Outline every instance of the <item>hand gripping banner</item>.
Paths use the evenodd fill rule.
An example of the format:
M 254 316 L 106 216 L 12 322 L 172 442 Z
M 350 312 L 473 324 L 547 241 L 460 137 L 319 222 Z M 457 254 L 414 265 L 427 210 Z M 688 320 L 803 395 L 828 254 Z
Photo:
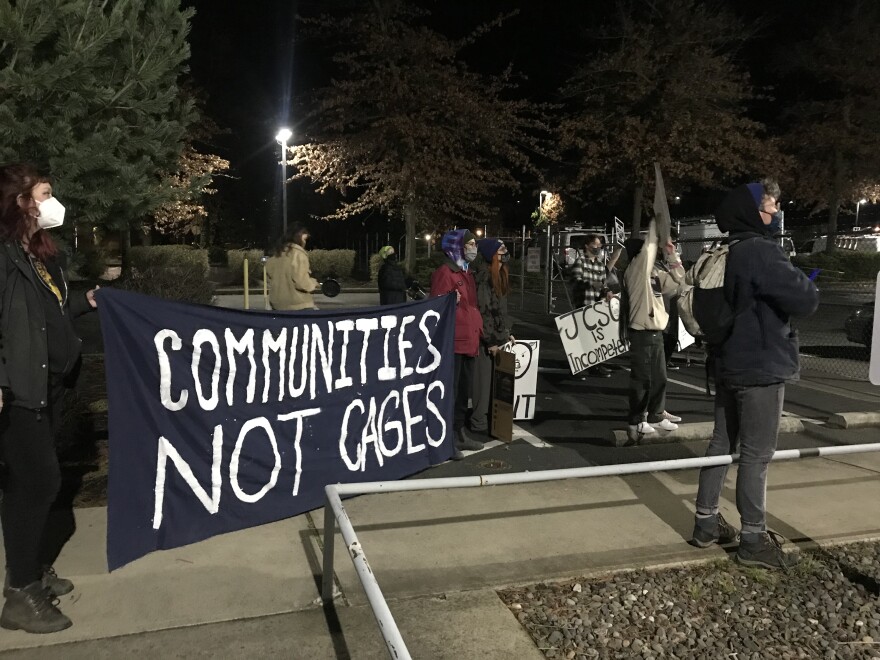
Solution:
M 111 571 L 156 549 L 174 548 L 219 534 L 287 518 L 321 506 L 325 484 L 400 479 L 450 458 L 452 451 L 454 298 L 446 296 L 406 304 L 342 311 L 252 312 L 178 303 L 111 289 L 99 291 L 99 311 L 104 340 L 109 412 L 108 563 Z

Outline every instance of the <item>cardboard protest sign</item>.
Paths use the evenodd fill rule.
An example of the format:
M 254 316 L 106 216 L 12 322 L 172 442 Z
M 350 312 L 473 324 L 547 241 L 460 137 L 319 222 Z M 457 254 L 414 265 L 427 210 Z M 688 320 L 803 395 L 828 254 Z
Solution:
M 513 420 L 529 420 L 534 418 L 537 384 L 540 344 L 539 340 L 516 340 L 512 346 L 512 351 L 515 357 L 515 384 Z
M 491 436 L 509 443 L 512 439 L 512 430 L 516 367 L 514 353 L 502 350 L 498 350 L 494 356 L 493 391 L 491 425 Z
M 629 343 L 621 341 L 619 336 L 620 300 L 613 297 L 610 302 L 602 300 L 555 318 L 557 327 L 568 361 L 572 374 L 580 373 L 590 367 L 627 352 Z
M 668 206 L 668 202 L 664 183 L 659 163 L 654 162 L 655 174 L 655 192 L 653 206 L 656 222 L 660 248 L 661 251 L 664 245 L 670 240 L 671 232 L 671 217 Z
M 109 415 L 110 457 L 108 496 L 108 564 L 113 570 L 151 551 L 181 546 L 219 534 L 286 518 L 321 506 L 328 483 L 402 479 L 452 456 L 454 296 L 445 296 L 412 303 L 347 311 L 249 312 L 166 301 L 118 290 L 101 289 L 99 311 L 105 347 Z

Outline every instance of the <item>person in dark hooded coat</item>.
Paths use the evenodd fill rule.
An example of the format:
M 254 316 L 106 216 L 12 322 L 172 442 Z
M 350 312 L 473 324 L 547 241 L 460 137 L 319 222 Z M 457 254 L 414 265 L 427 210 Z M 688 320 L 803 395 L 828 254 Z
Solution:
M 720 229 L 729 233 L 729 250 L 724 283 L 725 297 L 735 314 L 731 335 L 719 346 L 714 348 L 716 389 L 715 402 L 715 428 L 706 456 L 716 456 L 738 452 L 740 456 L 736 487 L 736 501 L 742 527 L 736 561 L 744 565 L 789 570 L 797 560 L 780 549 L 781 539 L 776 533 L 767 531 L 765 516 L 766 481 L 770 458 L 775 451 L 786 383 L 799 378 L 798 335 L 789 322 L 792 317 L 805 317 L 814 313 L 818 305 L 818 290 L 805 274 L 792 265 L 779 244 L 772 237 L 776 230 L 780 191 L 776 182 L 765 180 L 740 186 L 728 193 L 715 215 Z M 727 471 L 727 465 L 703 468 L 700 472 L 692 546 L 708 547 L 715 543 L 728 543 L 736 540 L 738 531 L 721 517 L 718 504 Z

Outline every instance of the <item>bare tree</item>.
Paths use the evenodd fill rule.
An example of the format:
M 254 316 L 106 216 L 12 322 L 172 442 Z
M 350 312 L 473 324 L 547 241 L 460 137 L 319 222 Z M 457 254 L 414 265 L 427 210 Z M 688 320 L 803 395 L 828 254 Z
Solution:
M 730 177 L 780 167 L 776 143 L 765 138 L 765 126 L 747 117 L 746 110 L 755 96 L 748 74 L 739 67 L 734 54 L 749 36 L 747 29 L 719 4 L 686 0 L 636 0 L 622 5 L 616 23 L 599 31 L 596 41 L 597 51 L 577 67 L 562 91 L 569 109 L 559 126 L 560 146 L 575 162 L 577 171 L 572 183 L 573 193 L 591 184 L 602 190 L 600 197 L 616 198 L 632 192 L 634 232 L 640 228 L 645 186 L 653 186 L 654 162 L 660 163 L 669 188 L 683 192 L 689 186 L 713 187 L 725 184 Z
M 812 212 L 829 211 L 827 252 L 834 251 L 840 209 L 851 204 L 852 209 L 864 196 L 876 202 L 880 194 L 880 41 L 880 8 L 874 3 L 856 2 L 845 11 L 838 8 L 836 17 L 828 21 L 813 40 L 792 51 L 782 67 L 782 72 L 797 77 L 802 95 L 791 107 L 787 116 L 791 123 L 785 139 L 786 146 L 796 158 L 797 166 L 791 183 L 795 196 L 812 205 Z
M 518 172 L 532 171 L 531 156 L 542 151 L 541 134 L 547 130 L 540 108 L 518 98 L 510 69 L 492 77 L 471 71 L 460 56 L 463 48 L 503 19 L 499 18 L 461 40 L 450 39 L 424 25 L 425 14 L 397 0 L 376 1 L 344 19 L 323 17 L 310 23 L 314 29 L 332 32 L 346 47 L 333 58 L 340 74 L 329 86 L 316 91 L 307 142 L 291 149 L 295 178 L 311 179 L 319 192 L 341 191 L 343 202 L 331 218 L 345 218 L 371 210 L 404 217 L 407 237 L 406 266 L 413 267 L 416 230 L 422 225 L 433 226 L 435 218 L 444 217 L 483 224 L 494 212 L 493 199 L 502 191 L 519 189 Z

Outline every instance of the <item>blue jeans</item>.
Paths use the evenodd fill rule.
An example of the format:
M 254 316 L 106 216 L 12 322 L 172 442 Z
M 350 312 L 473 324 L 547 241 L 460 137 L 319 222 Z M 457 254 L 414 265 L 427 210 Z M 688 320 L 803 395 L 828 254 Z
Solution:
M 731 387 L 717 381 L 715 401 L 715 427 L 705 456 L 715 456 L 736 453 L 740 455 L 736 487 L 736 504 L 740 515 L 743 533 L 760 533 L 766 529 L 765 512 L 767 471 L 771 456 L 776 451 L 778 431 L 784 396 L 784 383 L 765 386 Z M 720 495 L 729 465 L 701 468 L 696 505 L 697 514 L 717 514 Z

